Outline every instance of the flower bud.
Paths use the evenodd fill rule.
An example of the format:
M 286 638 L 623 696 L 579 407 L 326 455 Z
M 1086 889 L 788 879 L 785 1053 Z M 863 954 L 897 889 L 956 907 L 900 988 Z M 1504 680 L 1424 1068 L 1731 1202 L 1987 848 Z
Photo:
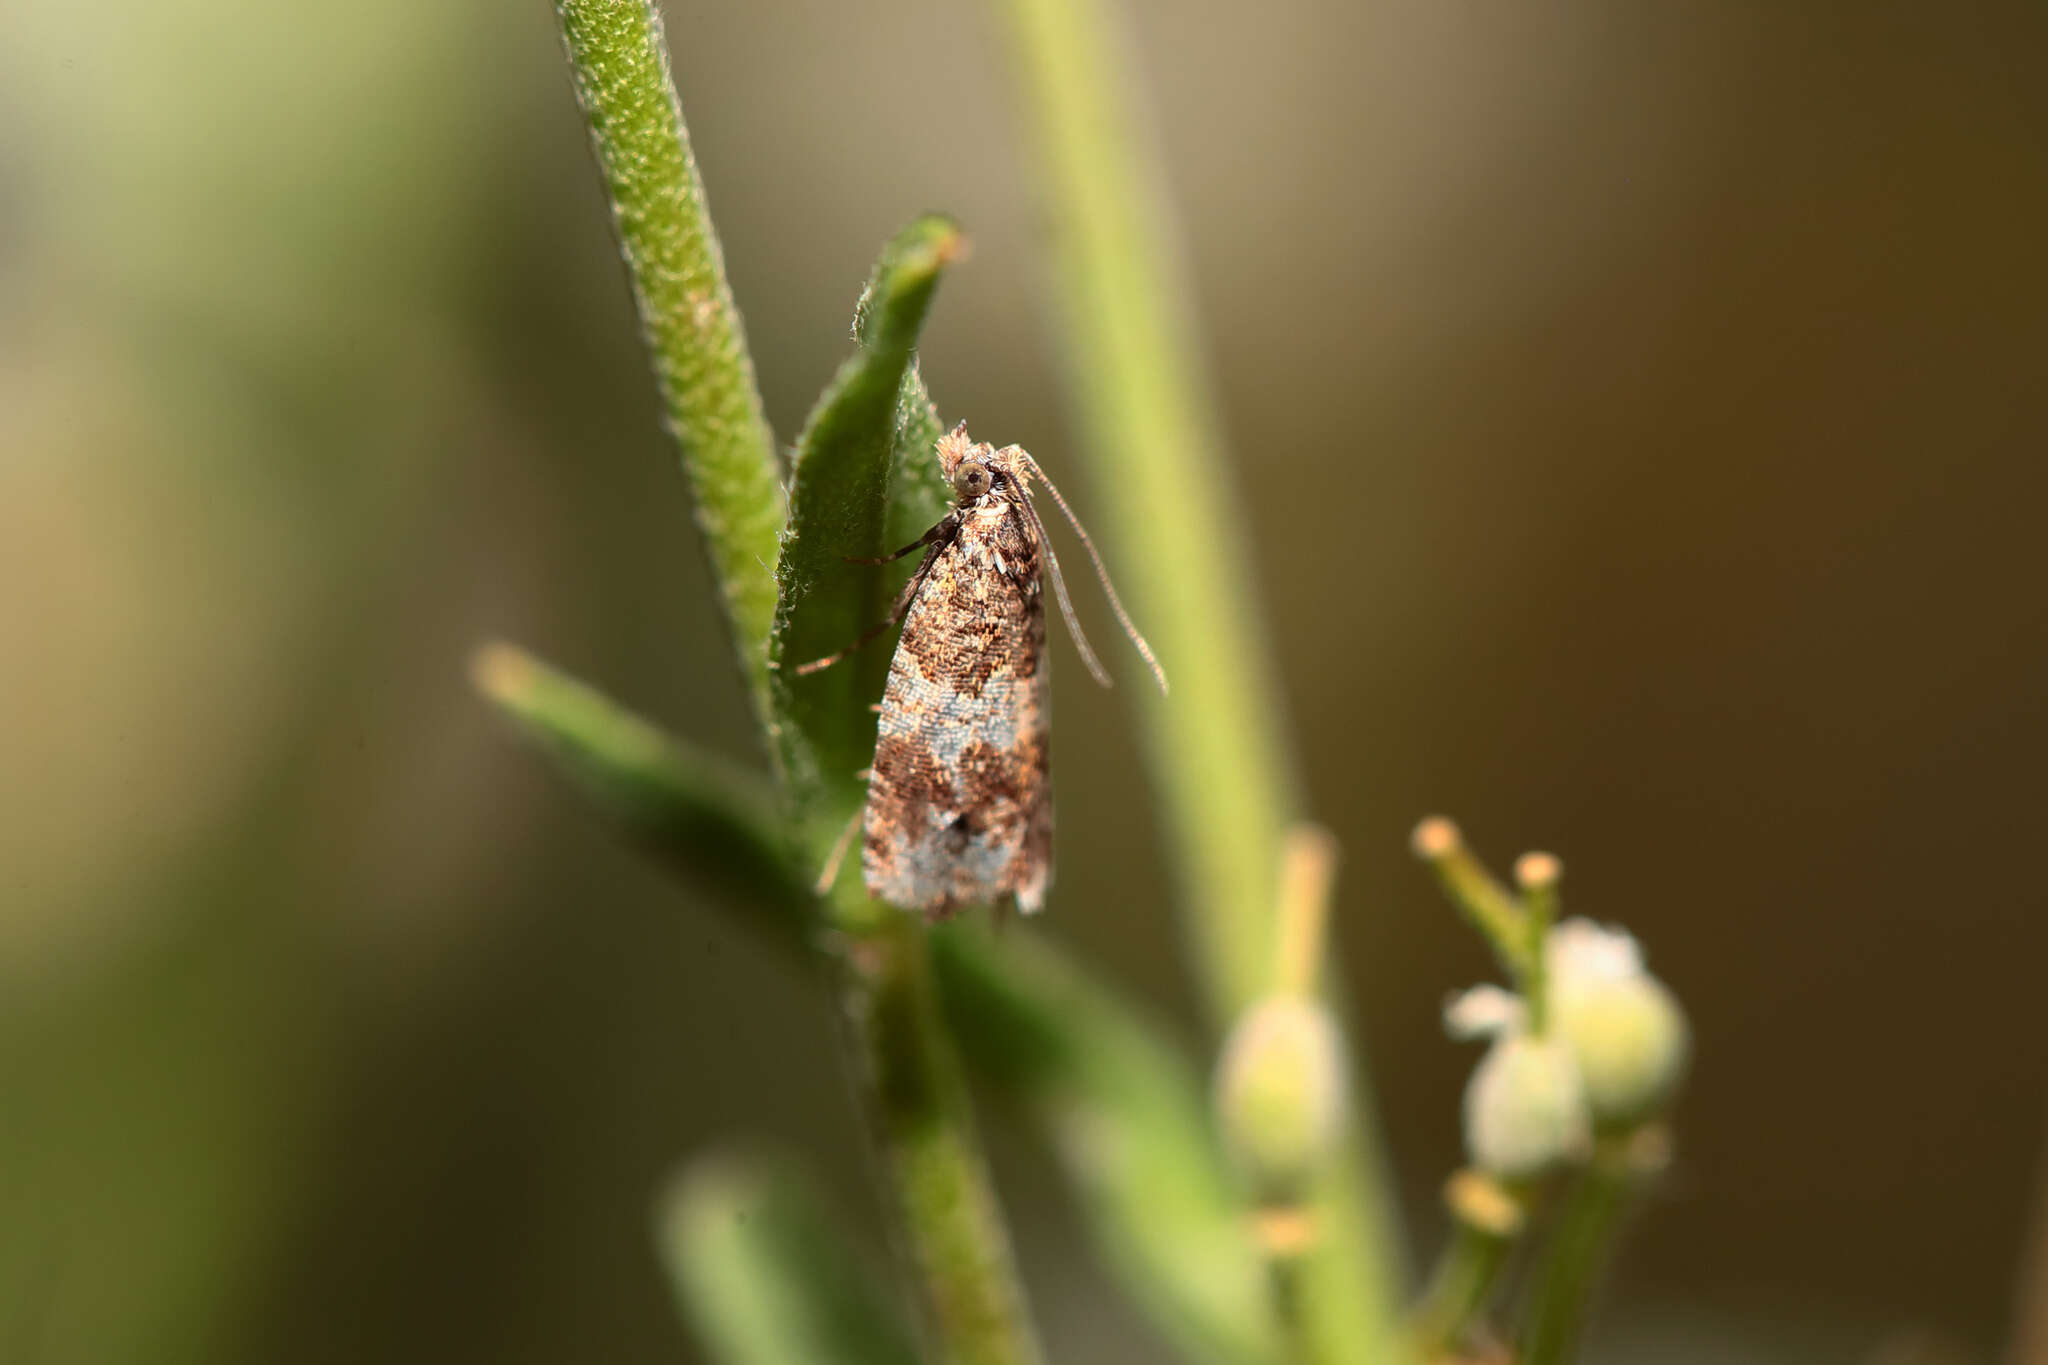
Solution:
M 1475 1069 L 1464 1096 L 1466 1149 L 1473 1165 L 1486 1173 L 1510 1182 L 1532 1179 L 1559 1162 L 1582 1154 L 1590 1140 L 1585 1094 L 1571 1049 L 1556 1041 L 1509 1032 L 1494 1044 Z
M 1643 969 L 1639 947 L 1627 933 L 1575 918 L 1556 927 L 1548 947 L 1554 1032 L 1574 1053 L 1595 1126 L 1604 1130 L 1630 1126 L 1655 1115 L 1668 1104 L 1682 1077 L 1689 1053 L 1689 1031 L 1682 1011 L 1669 989 Z
M 1242 1015 L 1226 1040 L 1215 1077 L 1215 1102 L 1225 1143 L 1262 1201 L 1285 1202 L 1298 1199 L 1338 1137 L 1345 1109 L 1346 1067 L 1339 1033 L 1330 1014 L 1312 1000 L 1283 994 L 1266 999 Z

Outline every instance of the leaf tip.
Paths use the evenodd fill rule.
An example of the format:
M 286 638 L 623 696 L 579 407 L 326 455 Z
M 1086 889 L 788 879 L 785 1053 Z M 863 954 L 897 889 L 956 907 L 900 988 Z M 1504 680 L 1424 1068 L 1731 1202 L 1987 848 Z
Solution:
M 472 684 L 484 697 L 508 709 L 517 709 L 520 701 L 531 693 L 540 668 L 534 658 L 518 647 L 502 641 L 490 641 L 478 647 L 471 655 L 469 669 Z

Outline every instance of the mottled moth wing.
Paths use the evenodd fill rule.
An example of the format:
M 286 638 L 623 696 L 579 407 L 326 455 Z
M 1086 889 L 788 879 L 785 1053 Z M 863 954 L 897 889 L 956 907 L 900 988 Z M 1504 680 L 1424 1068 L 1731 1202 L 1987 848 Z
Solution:
M 999 495 L 960 508 L 956 532 L 940 547 L 904 621 L 880 709 L 877 746 L 863 822 L 863 868 L 867 889 L 876 898 L 938 918 L 966 905 L 991 902 L 1009 893 L 1026 913 L 1040 910 L 1050 878 L 1049 696 L 1038 544 L 1019 509 Z

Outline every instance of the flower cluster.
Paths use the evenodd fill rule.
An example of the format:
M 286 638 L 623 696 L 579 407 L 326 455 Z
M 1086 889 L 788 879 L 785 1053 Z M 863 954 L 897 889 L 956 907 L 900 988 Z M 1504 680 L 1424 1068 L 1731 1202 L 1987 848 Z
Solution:
M 1550 928 L 1543 945 L 1543 969 L 1549 1005 L 1547 1027 L 1540 1035 L 1530 1028 L 1530 1011 L 1524 999 L 1494 984 L 1477 986 L 1451 999 L 1445 1010 L 1446 1026 L 1455 1037 L 1492 1040 L 1466 1088 L 1464 1107 L 1465 1138 L 1472 1165 L 1503 1180 L 1525 1181 L 1585 1154 L 1593 1136 L 1629 1130 L 1661 1114 L 1672 1098 L 1686 1066 L 1690 1040 L 1684 1015 L 1670 991 L 1645 969 L 1641 948 L 1626 930 L 1575 917 Z

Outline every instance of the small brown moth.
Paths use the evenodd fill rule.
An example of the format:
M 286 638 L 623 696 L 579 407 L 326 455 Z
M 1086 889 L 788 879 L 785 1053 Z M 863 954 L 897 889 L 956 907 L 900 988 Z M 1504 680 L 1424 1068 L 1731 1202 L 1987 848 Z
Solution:
M 924 547 L 926 554 L 886 619 L 846 651 L 800 666 L 798 674 L 825 668 L 900 620 L 904 622 L 879 710 L 878 738 L 861 825 L 863 877 L 870 896 L 938 920 L 964 906 L 1009 897 L 1027 914 L 1042 908 L 1051 873 L 1049 702 L 1041 566 L 1050 581 L 1084 664 L 1104 687 L 1112 682 L 1081 631 L 1049 539 L 1030 499 L 1030 480 L 1042 481 L 1086 548 L 1118 620 L 1165 692 L 1166 675 L 1127 615 L 1089 538 L 1060 494 L 1024 449 L 971 442 L 963 423 L 936 443 L 941 469 L 956 496 L 953 508 L 920 539 L 878 562 L 891 562 Z

